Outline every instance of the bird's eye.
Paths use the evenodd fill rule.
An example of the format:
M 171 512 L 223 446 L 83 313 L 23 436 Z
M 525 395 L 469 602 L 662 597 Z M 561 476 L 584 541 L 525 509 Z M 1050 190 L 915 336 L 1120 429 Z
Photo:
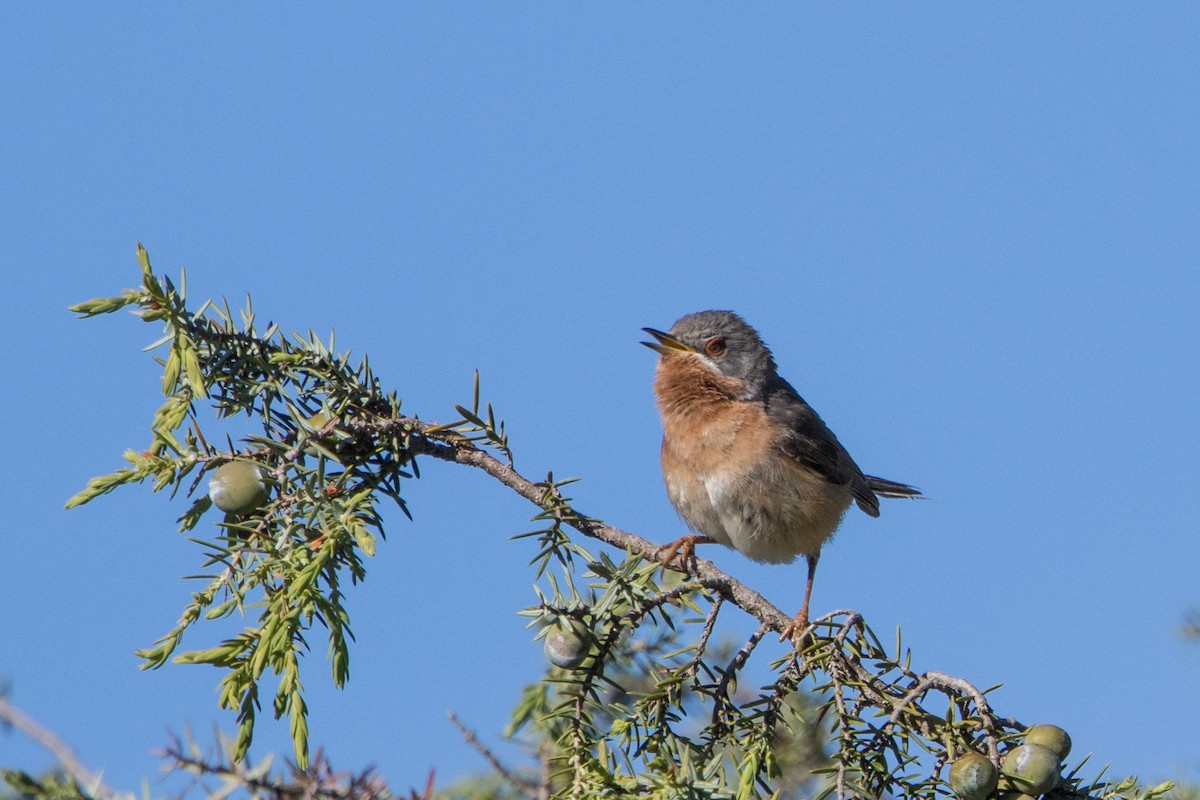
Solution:
M 723 337 L 713 337 L 706 342 L 704 348 L 707 355 L 714 357 L 720 357 L 726 350 L 726 344 Z

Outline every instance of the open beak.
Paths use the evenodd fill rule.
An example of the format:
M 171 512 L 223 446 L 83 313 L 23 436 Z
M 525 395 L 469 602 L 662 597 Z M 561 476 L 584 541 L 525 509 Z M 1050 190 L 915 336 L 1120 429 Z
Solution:
M 656 339 L 656 342 L 641 342 L 646 346 L 664 356 L 680 352 L 694 353 L 696 350 L 669 334 L 649 327 L 641 329 Z

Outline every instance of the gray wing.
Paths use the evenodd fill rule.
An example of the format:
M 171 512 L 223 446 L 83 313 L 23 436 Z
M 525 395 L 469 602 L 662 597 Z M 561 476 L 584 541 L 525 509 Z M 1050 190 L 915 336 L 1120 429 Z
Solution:
M 769 389 L 766 396 L 767 411 L 772 418 L 785 424 L 787 432 L 780 446 L 787 455 L 833 484 L 847 487 L 859 507 L 870 516 L 879 517 L 879 501 L 867 479 L 849 454 L 815 411 L 784 381 L 780 380 L 778 385 Z

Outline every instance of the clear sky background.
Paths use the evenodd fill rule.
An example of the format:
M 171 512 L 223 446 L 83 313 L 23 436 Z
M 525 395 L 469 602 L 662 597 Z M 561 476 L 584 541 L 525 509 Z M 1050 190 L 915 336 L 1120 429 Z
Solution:
M 1200 5 L 1160 4 L 481 4 L 177 6 L 6 3 L 0 10 L 0 175 L 4 478 L 0 673 L 16 703 L 66 739 L 115 786 L 136 789 L 171 730 L 233 726 L 216 708 L 216 672 L 195 666 L 140 673 L 134 653 L 170 628 L 187 599 L 202 552 L 174 531 L 183 504 L 135 487 L 70 513 L 61 506 L 91 476 L 117 469 L 124 448 L 146 446 L 159 373 L 143 348 L 159 331 L 126 315 L 76 322 L 67 305 L 138 284 L 135 242 L 144 241 L 157 268 L 174 276 L 185 264 L 193 297 L 253 295 L 259 315 L 290 329 L 332 329 L 424 418 L 447 420 L 470 395 L 473 369 L 508 427 L 521 470 L 582 477 L 574 492 L 580 510 L 665 543 L 683 531 L 661 488 L 650 354 L 639 331 L 703 308 L 734 308 L 760 329 L 783 370 L 868 472 L 922 486 L 929 502 L 887 502 L 878 521 L 852 512 L 819 571 L 813 612 L 856 607 L 886 641 L 900 625 L 918 670 L 939 669 L 991 686 L 999 712 L 1028 722 L 1055 721 L 1122 776 L 1200 778 L 1200 648 L 1177 638 L 1185 610 L 1199 604 L 1200 370 Z M 444 716 L 451 709 L 494 742 L 523 686 L 544 664 L 516 612 L 531 603 L 530 542 L 507 539 L 530 528 L 531 507 L 467 469 L 428 463 L 408 494 L 416 522 L 390 514 L 390 535 L 349 601 L 357 636 L 347 690 L 331 690 L 322 646 L 306 663 L 313 737 L 343 769 L 375 763 L 397 789 L 485 769 Z M 790 611 L 802 598 L 803 566 L 763 567 L 716 547 L 706 555 Z M 49 760 L 21 737 L 0 731 L 0 765 L 41 769 Z M 286 725 L 262 725 L 254 753 L 287 748 Z

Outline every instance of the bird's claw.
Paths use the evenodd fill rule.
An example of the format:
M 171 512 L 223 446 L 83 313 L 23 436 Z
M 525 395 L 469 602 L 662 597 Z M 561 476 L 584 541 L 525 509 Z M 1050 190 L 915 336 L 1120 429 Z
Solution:
M 811 641 L 811 635 L 815 630 L 815 626 L 808 619 L 807 609 L 802 609 L 791 622 L 783 628 L 780 634 L 780 641 L 785 641 L 790 639 L 797 650 L 801 649 L 807 640 Z
M 709 543 L 714 541 L 707 536 L 690 534 L 679 538 L 674 541 L 664 545 L 655 552 L 655 558 L 661 562 L 664 570 L 679 556 L 678 568 L 688 572 L 694 572 L 696 564 L 695 548 L 697 544 Z

